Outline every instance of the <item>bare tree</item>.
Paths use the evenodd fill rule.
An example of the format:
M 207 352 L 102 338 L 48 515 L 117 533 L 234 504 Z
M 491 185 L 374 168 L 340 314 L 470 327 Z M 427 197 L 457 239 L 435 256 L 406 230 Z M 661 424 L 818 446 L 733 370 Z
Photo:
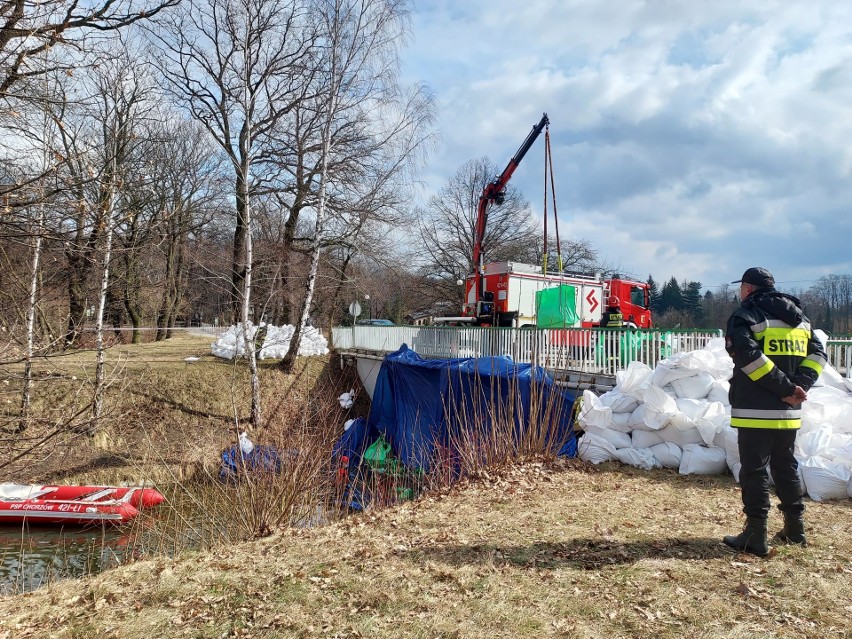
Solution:
M 311 83 L 314 35 L 303 0 L 189 0 L 179 11 L 158 21 L 161 28 L 151 32 L 160 50 L 157 56 L 168 89 L 198 122 L 202 124 L 225 153 L 232 166 L 235 182 L 236 219 L 233 238 L 232 279 L 231 298 L 233 319 L 241 316 L 240 307 L 251 302 L 242 298 L 247 265 L 246 256 L 247 237 L 250 232 L 247 217 L 250 196 L 260 190 L 268 176 L 262 167 L 269 165 L 278 152 L 274 132 L 282 120 L 306 95 Z
M 25 84 L 35 78 L 58 69 L 72 69 L 74 62 L 73 56 L 63 56 L 61 61 L 48 68 L 39 63 L 42 54 L 57 47 L 83 50 L 86 45 L 85 38 L 92 33 L 114 31 L 151 18 L 166 8 L 177 5 L 180 0 L 147 1 L 143 0 L 105 0 L 87 3 L 81 3 L 75 0 L 1 0 L 0 6 L 0 100 L 27 98 L 26 90 L 14 91 L 15 84 Z
M 824 309 L 826 327 L 829 331 L 840 333 L 849 333 L 852 328 L 852 275 L 843 274 L 841 275 L 833 274 L 819 278 L 809 290 L 809 296 L 819 300 Z
M 401 0 L 317 0 L 315 12 L 322 43 L 317 76 L 316 122 L 320 127 L 305 139 L 319 141 L 318 166 L 314 232 L 310 242 L 310 267 L 288 352 L 280 364 L 285 371 L 292 371 L 300 344 L 302 328 L 309 317 L 322 248 L 354 238 L 368 220 L 376 220 L 381 212 L 399 211 L 403 205 L 393 197 L 393 185 L 406 168 L 412 165 L 418 150 L 426 148 L 429 136 L 424 134 L 424 125 L 431 120 L 430 102 L 421 94 L 409 102 L 410 108 L 399 108 L 401 95 L 397 75 L 399 66 L 398 53 L 407 26 L 408 2 Z M 394 110 L 398 117 L 382 121 Z
M 184 301 L 184 290 L 190 267 L 190 259 L 187 253 L 190 236 L 199 232 L 210 220 L 218 209 L 224 207 L 225 175 L 215 148 L 211 148 L 208 135 L 199 124 L 176 119 L 176 123 L 163 123 L 155 136 L 160 142 L 152 154 L 155 161 L 156 207 L 163 212 L 163 224 L 159 226 L 158 244 L 162 252 L 163 272 L 160 282 L 162 293 L 156 315 L 157 330 L 156 339 L 161 340 L 169 337 Z M 139 313 L 138 302 L 134 302 L 132 294 L 128 291 L 128 311 L 131 315 Z M 131 305 L 137 306 L 135 311 L 131 309 Z
M 421 264 L 421 272 L 427 275 L 438 297 L 453 301 L 460 295 L 455 283 L 457 279 L 473 272 L 473 250 L 478 203 L 484 187 L 500 172 L 487 158 L 483 157 L 463 164 L 437 194 L 431 197 L 426 207 L 420 211 L 419 231 L 424 253 Z M 517 189 L 509 185 L 503 205 L 492 207 L 485 232 L 482 249 L 487 261 L 528 261 L 536 246 L 541 251 L 540 231 L 529 203 Z
M 417 179 L 414 171 L 431 149 L 435 136 L 433 126 L 434 109 L 432 95 L 424 86 L 402 87 L 395 80 L 392 69 L 381 69 L 383 80 L 372 86 L 372 91 L 351 99 L 332 124 L 326 178 L 330 182 L 326 200 L 327 221 L 322 248 L 335 246 L 377 257 L 387 254 L 389 229 L 411 222 L 411 188 Z M 317 204 L 317 194 L 322 158 L 317 141 L 322 139 L 322 97 L 304 101 L 295 108 L 288 121 L 293 124 L 283 131 L 286 152 L 280 159 L 281 168 L 289 177 L 283 189 L 275 194 L 285 214 L 279 256 L 282 282 L 287 284 L 285 290 L 301 290 L 303 254 L 311 253 L 314 225 L 310 223 Z M 290 304 L 300 305 L 301 301 L 297 295 L 294 301 L 287 297 L 275 306 L 273 315 L 290 323 L 298 321 Z
M 69 310 L 65 341 L 67 347 L 74 344 L 85 321 L 87 312 L 92 306 L 89 302 L 91 280 L 104 265 L 100 263 L 99 252 L 116 228 L 115 212 L 126 205 L 126 183 L 136 181 L 130 175 L 134 159 L 139 156 L 147 140 L 142 135 L 142 124 L 155 103 L 150 93 L 145 67 L 137 64 L 132 55 L 122 47 L 116 47 L 110 56 L 91 68 L 84 81 L 65 89 L 62 98 L 55 101 L 52 107 L 62 146 L 54 152 L 64 158 L 59 176 L 64 182 L 65 213 L 55 221 L 57 235 L 62 238 L 68 267 L 67 272 Z

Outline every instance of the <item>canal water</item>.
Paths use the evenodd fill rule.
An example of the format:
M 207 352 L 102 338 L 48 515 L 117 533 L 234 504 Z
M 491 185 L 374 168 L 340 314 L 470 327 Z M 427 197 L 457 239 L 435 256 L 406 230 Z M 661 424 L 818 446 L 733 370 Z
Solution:
M 235 522 L 229 522 L 227 517 L 206 517 L 191 508 L 191 501 L 172 496 L 171 503 L 182 515 L 177 519 L 160 514 L 141 515 L 136 523 L 126 527 L 96 526 L 87 528 L 42 526 L 24 524 L 0 526 L 0 596 L 32 591 L 61 579 L 88 576 L 140 559 L 160 555 L 173 555 L 181 550 L 197 549 L 221 543 L 228 543 L 244 538 L 245 531 Z M 310 516 L 301 517 L 292 524 L 301 527 L 314 527 L 340 515 L 317 505 Z
M 133 536 L 115 528 L 98 527 L 89 529 L 44 527 L 20 525 L 16 526 L 0 526 L 0 595 L 14 594 L 31 591 L 63 578 L 78 577 L 97 573 L 119 565 L 129 559 L 134 547 Z

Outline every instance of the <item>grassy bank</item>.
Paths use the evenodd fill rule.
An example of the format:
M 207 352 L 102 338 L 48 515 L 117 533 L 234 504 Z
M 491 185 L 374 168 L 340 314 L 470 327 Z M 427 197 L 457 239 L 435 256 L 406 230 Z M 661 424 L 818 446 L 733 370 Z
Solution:
M 730 477 L 683 477 L 669 471 L 642 471 L 613 464 L 594 469 L 571 461 L 548 466 L 532 463 L 382 512 L 355 516 L 322 528 L 290 530 L 260 540 L 171 560 L 145 561 L 81 581 L 57 583 L 36 592 L 0 600 L 0 638 L 47 637 L 201 637 L 607 637 L 849 637 L 852 599 L 852 540 L 848 532 L 850 502 L 808 505 L 810 548 L 781 548 L 767 560 L 732 553 L 718 541 L 740 521 L 738 489 Z M 781 523 L 773 512 L 772 527 Z
M 168 498 L 152 518 L 143 516 L 134 522 L 132 532 L 147 556 L 260 536 L 279 526 L 312 520 L 337 488 L 329 482 L 328 469 L 332 441 L 341 434 L 346 418 L 366 412 L 364 398 L 350 410 L 342 409 L 336 397 L 356 383 L 354 369 L 343 370 L 332 356 L 302 358 L 293 374 L 283 374 L 277 367 L 277 360 L 260 362 L 264 415 L 263 428 L 253 431 L 249 428 L 250 388 L 247 366 L 210 356 L 211 338 L 184 334 L 164 342 L 115 346 L 107 350 L 109 378 L 104 414 L 92 436 L 88 435 L 95 353 L 83 350 L 36 362 L 32 413 L 24 433 L 15 433 L 20 382 L 13 366 L 6 369 L 3 441 L 9 444 L 0 455 L 0 480 L 23 483 L 155 484 Z M 217 482 L 221 451 L 234 444 L 240 431 L 248 429 L 253 441 L 285 451 L 286 472 L 279 476 L 244 482 L 237 488 Z
M 281 528 L 301 513 L 311 513 L 322 495 L 324 454 L 346 418 L 365 412 L 364 402 L 344 411 L 335 398 L 354 383 L 352 371 L 341 371 L 335 358 L 306 358 L 295 375 L 282 375 L 272 362 L 261 363 L 267 428 L 252 437 L 259 442 L 314 451 L 276 483 L 226 486 L 213 481 L 221 449 L 234 442 L 249 413 L 249 390 L 244 367 L 208 356 L 210 339 L 186 336 L 163 343 L 113 347 L 108 354 L 113 382 L 109 391 L 109 414 L 92 438 L 65 428 L 35 453 L 2 469 L 2 480 L 106 483 L 151 480 L 168 492 L 169 504 L 138 525 L 157 534 L 160 547 L 136 556 L 129 565 L 81 579 L 54 582 L 34 592 L 0 598 L 0 639 L 35 637 L 79 638 L 230 637 L 579 637 L 609 639 L 621 637 L 849 637 L 852 594 L 852 501 L 808 505 L 809 548 L 781 548 L 766 560 L 732 553 L 719 539 L 741 525 L 739 490 L 729 476 L 683 477 L 672 471 L 644 471 L 609 463 L 599 467 L 563 460 L 507 465 L 505 461 L 451 488 L 442 488 L 394 508 L 355 515 L 313 528 Z M 40 363 L 37 416 L 7 456 L 66 424 L 85 404 L 93 357 L 89 352 Z M 191 551 L 180 535 L 190 529 L 204 541 Z M 780 516 L 773 512 L 772 528 L 780 527 Z M 13 410 L 7 409 L 7 424 L 15 424 Z
M 147 473 L 185 479 L 218 464 L 218 452 L 235 441 L 239 431 L 248 428 L 250 390 L 246 366 L 217 358 L 210 354 L 211 337 L 183 334 L 162 342 L 114 346 L 106 351 L 108 385 L 105 402 L 106 410 L 93 438 L 79 432 L 89 426 L 95 354 L 87 349 L 34 362 L 33 413 L 24 434 L 11 435 L 18 422 L 17 411 L 20 401 L 20 366 L 7 366 L 4 371 L 3 438 L 9 445 L 0 456 L 0 476 L 5 481 L 117 482 L 138 480 Z M 260 361 L 266 428 L 253 436 L 258 439 L 275 438 L 282 428 L 302 421 L 307 410 L 315 420 L 332 420 L 328 427 L 338 426 L 346 417 L 335 398 L 356 379 L 353 371 L 341 372 L 337 361 L 327 356 L 301 359 L 295 373 L 287 376 L 277 369 L 277 361 Z M 161 482 L 164 476 L 146 477 Z

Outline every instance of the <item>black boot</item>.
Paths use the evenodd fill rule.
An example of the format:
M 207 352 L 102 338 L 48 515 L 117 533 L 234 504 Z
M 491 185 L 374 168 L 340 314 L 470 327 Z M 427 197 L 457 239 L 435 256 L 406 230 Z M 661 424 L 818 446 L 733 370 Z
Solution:
M 738 536 L 725 536 L 723 542 L 727 545 L 733 548 L 751 553 L 760 557 L 766 557 L 769 553 L 769 548 L 767 540 L 767 523 L 766 519 L 759 519 L 748 516 L 744 530 Z
M 789 514 L 784 512 L 784 525 L 781 531 L 776 534 L 773 539 L 776 542 L 803 546 L 807 546 L 803 517 L 801 513 Z

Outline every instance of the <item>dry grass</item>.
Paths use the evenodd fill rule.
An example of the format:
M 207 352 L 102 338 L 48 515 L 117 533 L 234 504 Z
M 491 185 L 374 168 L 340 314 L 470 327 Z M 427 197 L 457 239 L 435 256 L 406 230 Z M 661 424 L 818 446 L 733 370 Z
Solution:
M 63 431 L 34 455 L 28 455 L 16 463 L 0 469 L 0 480 L 30 482 L 66 481 L 80 483 L 184 480 L 206 473 L 218 465 L 218 451 L 235 442 L 238 431 L 248 428 L 250 396 L 247 367 L 211 356 L 210 347 L 213 338 L 181 334 L 170 340 L 133 345 L 118 345 L 106 351 L 110 383 L 106 399 L 107 412 L 95 438 L 79 435 L 64 426 L 82 422 L 90 414 L 84 409 L 92 396 L 91 383 L 94 373 L 94 352 L 82 351 L 36 362 L 33 410 L 35 417 L 23 437 L 3 436 L 6 441 L 13 442 L 0 456 L 0 463 L 53 430 Z M 285 375 L 276 368 L 277 360 L 260 362 L 264 406 L 270 433 L 283 422 L 303 420 L 306 406 L 314 393 L 325 394 L 330 401 L 338 386 L 353 382 L 350 377 L 342 380 L 335 361 L 328 357 L 302 358 L 295 374 Z M 6 414 L 2 416 L 8 433 L 17 423 L 18 387 L 14 369 L 7 369 Z M 271 435 L 266 432 L 254 435 L 259 441 Z M 187 362 L 186 357 L 197 357 L 199 361 Z M 71 416 L 83 412 L 75 421 Z
M 0 598 L 0 639 L 33 637 L 151 639 L 157 637 L 425 637 L 576 637 L 593 639 L 644 638 L 849 637 L 852 614 L 852 501 L 808 505 L 809 548 L 780 548 L 767 560 L 732 553 L 719 540 L 741 523 L 739 490 L 730 477 L 682 477 L 670 471 L 647 472 L 615 464 L 593 467 L 577 461 L 534 461 L 477 474 L 478 478 L 381 512 L 372 511 L 321 527 L 280 530 L 268 538 L 136 563 L 83 579 L 54 582 L 36 592 Z M 208 356 L 210 339 L 182 337 L 163 344 L 120 347 L 108 351 L 116 370 L 111 417 L 96 439 L 68 437 L 24 469 L 35 480 L 106 482 L 147 478 L 170 482 L 177 494 L 189 494 L 185 487 L 208 473 L 247 416 L 249 397 L 244 368 Z M 263 363 L 265 405 L 271 428 L 255 440 L 290 431 L 313 437 L 310 423 L 338 427 L 347 416 L 334 398 L 352 385 L 352 378 L 340 378 L 335 360 L 311 359 L 294 376 L 281 375 L 271 363 Z M 57 410 L 85 394 L 79 380 L 89 371 L 85 353 L 50 362 L 53 398 L 39 400 Z M 253 520 L 262 510 L 239 511 L 240 499 L 222 500 L 222 486 L 200 483 L 219 496 L 211 501 L 257 529 L 275 520 L 271 511 L 263 522 Z M 278 487 L 277 497 L 279 502 L 298 487 Z M 307 402 L 319 389 L 331 402 Z M 191 354 L 203 359 L 188 365 L 183 359 Z M 773 512 L 772 528 L 780 526 L 780 518 Z M 305 477 L 319 470 L 308 463 Z M 262 494 L 262 484 L 247 487 Z M 364 415 L 363 404 L 351 412 Z
M 13 403 L 7 413 L 4 439 L 12 443 L 0 456 L 0 480 L 39 483 L 122 484 L 156 484 L 168 498 L 154 518 L 142 517 L 134 521 L 132 534 L 148 554 L 160 552 L 172 554 L 182 549 L 260 536 L 280 525 L 314 520 L 336 487 L 328 473 L 331 446 L 351 412 L 342 410 L 336 396 L 352 387 L 356 373 L 351 370 L 341 372 L 337 360 L 331 357 L 302 358 L 293 374 L 283 374 L 277 367 L 277 360 L 261 362 L 264 427 L 255 433 L 249 428 L 250 390 L 248 373 L 244 361 L 236 364 L 209 355 L 211 338 L 183 335 L 165 342 L 115 346 L 106 352 L 112 374 L 106 402 L 108 412 L 93 438 L 74 431 L 74 424 L 84 423 L 91 394 L 90 378 L 95 356 L 90 350 L 39 362 L 33 414 L 34 418 L 22 437 L 11 432 L 17 421 Z M 248 430 L 255 442 L 281 450 L 284 470 L 280 475 L 248 479 L 235 486 L 217 482 L 221 450 L 234 445 L 241 430 Z M 37 449 L 9 464 L 12 458 L 48 437 Z M 6 388 L 14 396 L 14 382 Z M 68 416 L 81 415 L 75 422 Z
M 119 637 L 128 639 L 158 637 L 571 637 L 596 638 L 645 637 L 741 638 L 750 637 L 848 637 L 852 597 L 852 538 L 848 533 L 850 502 L 808 505 L 810 548 L 781 548 L 767 560 L 731 553 L 718 539 L 739 524 L 739 490 L 729 477 L 682 477 L 667 471 L 645 472 L 612 464 L 599 468 L 562 460 L 552 465 L 530 462 L 485 481 L 470 483 L 379 513 L 361 514 L 322 528 L 289 530 L 265 539 L 173 560 L 146 561 L 77 582 L 60 582 L 33 593 L 0 600 L 0 638 L 49 637 Z M 772 527 L 781 523 L 773 513 Z

